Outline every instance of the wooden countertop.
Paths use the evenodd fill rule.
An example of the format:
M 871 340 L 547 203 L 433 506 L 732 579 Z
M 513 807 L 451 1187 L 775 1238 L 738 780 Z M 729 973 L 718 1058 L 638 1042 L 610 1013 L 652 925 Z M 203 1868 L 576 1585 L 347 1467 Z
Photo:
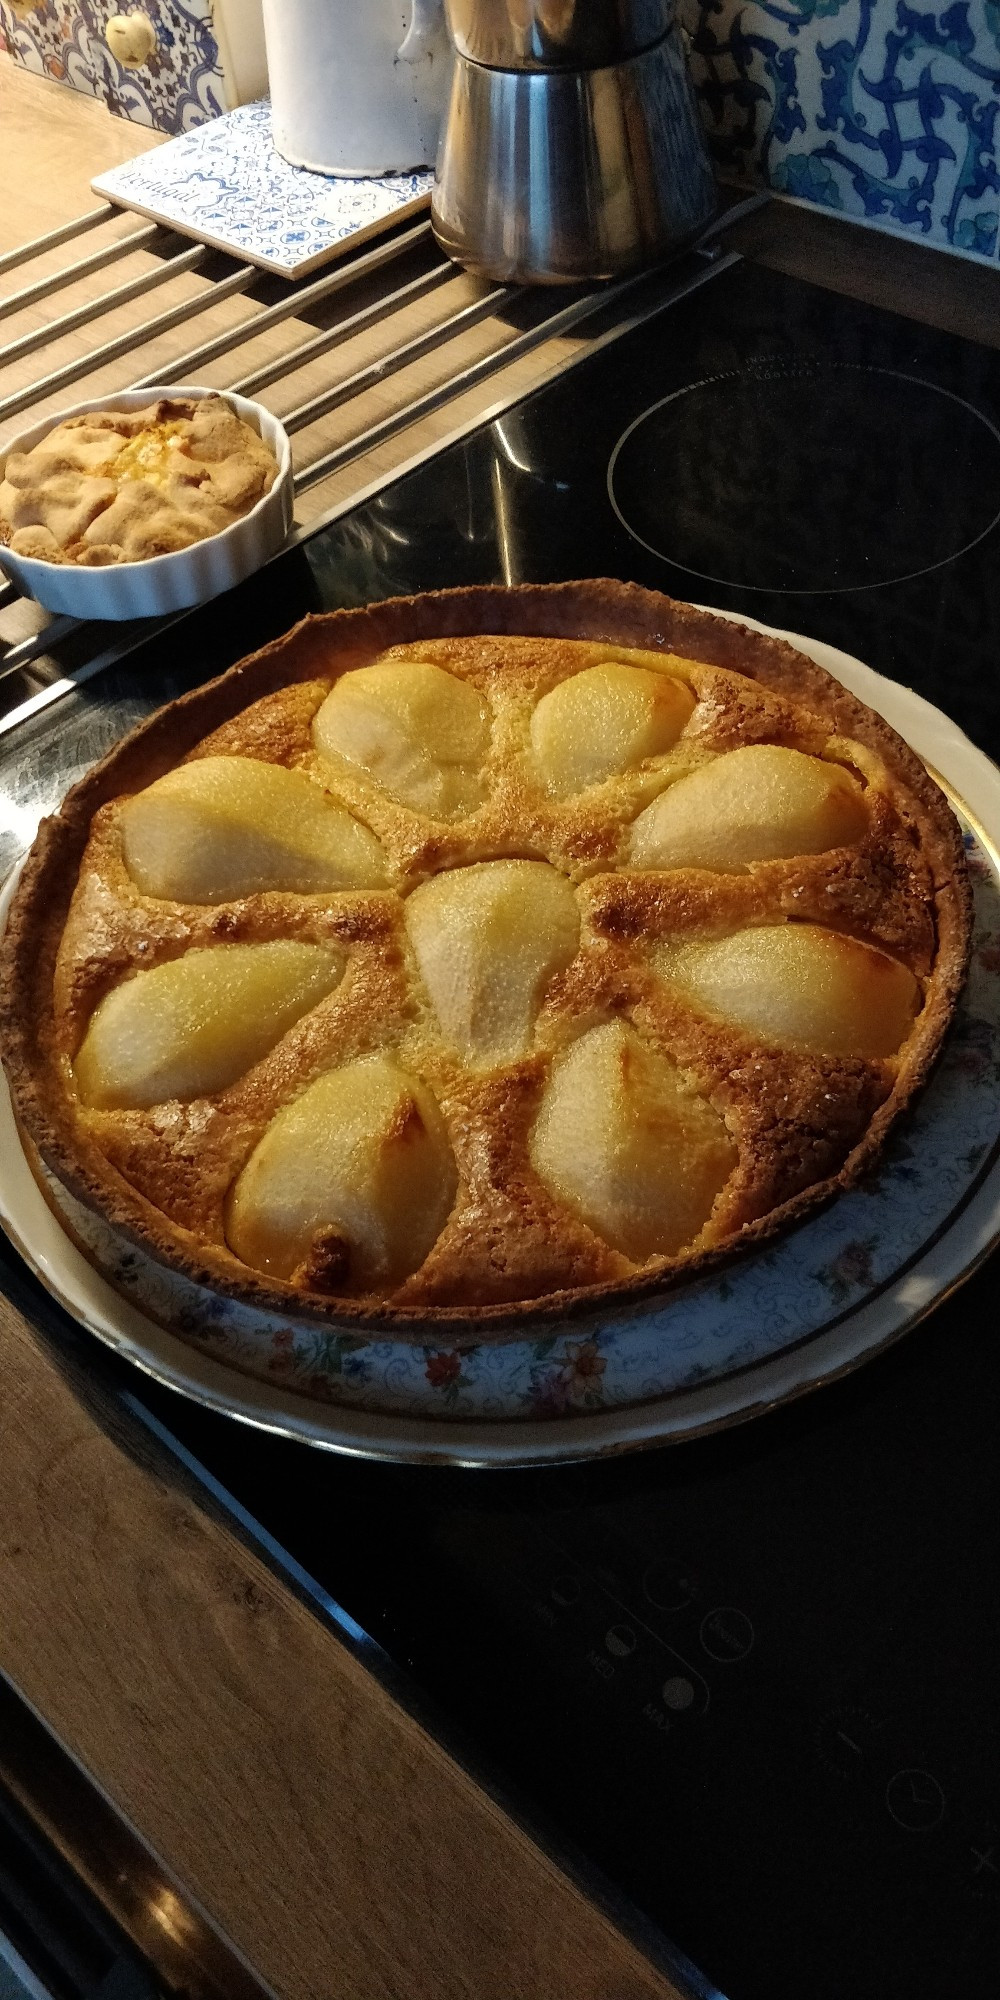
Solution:
M 677 2000 L 670 1981 L 250 1552 L 147 1433 L 0 1297 L 0 1668 L 267 1983 L 287 2000 L 522 2000 Z M 998 346 L 1000 282 L 996 272 L 790 206 L 774 206 L 739 225 L 732 241 L 761 262 Z M 0 251 L 89 207 L 89 176 L 156 139 L 110 119 L 101 107 L 0 60 L 0 184 L 21 191 L 0 217 Z

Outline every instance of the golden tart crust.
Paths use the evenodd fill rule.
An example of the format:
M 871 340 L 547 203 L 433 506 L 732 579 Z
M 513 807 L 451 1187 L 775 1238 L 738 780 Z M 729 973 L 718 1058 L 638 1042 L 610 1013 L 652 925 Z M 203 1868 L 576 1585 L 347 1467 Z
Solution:
M 271 488 L 279 470 L 273 451 L 220 395 L 201 398 L 162 399 L 141 409 L 85 412 L 63 420 L 26 452 L 9 452 L 0 484 L 0 541 L 25 558 L 96 568 L 145 560 L 185 549 L 228 528 L 246 515 Z
M 23 873 L 4 943 L 3 1055 L 22 1129 L 52 1172 L 124 1234 L 193 1280 L 259 1305 L 415 1339 L 504 1337 L 540 1318 L 623 1306 L 761 1242 L 859 1178 L 933 1067 L 966 972 L 971 906 L 960 828 L 922 764 L 882 720 L 788 644 L 634 586 L 603 582 L 446 591 L 313 618 L 136 729 L 70 793 L 59 814 L 44 822 Z M 417 1266 L 380 1284 L 351 1282 L 340 1239 L 322 1236 L 290 1275 L 252 1267 L 232 1252 L 232 1189 L 278 1116 L 329 1071 L 388 1052 L 438 1107 L 454 1168 L 441 1223 Z M 377 836 L 387 863 L 385 886 L 312 894 L 271 890 L 208 905 L 142 895 L 124 862 L 121 821 L 124 802 L 188 759 L 247 757 L 313 777 Z M 295 940 L 340 955 L 350 971 L 243 1076 L 213 1094 L 122 1110 L 81 1104 L 72 1067 L 98 1003 L 131 974 L 213 946 Z M 542 1130 L 560 1067 L 586 1034 L 612 1025 L 630 1060 L 664 1055 L 731 1151 L 707 1222 L 674 1255 L 629 1253 L 547 1174 Z M 483 1061 L 456 1045 L 414 960 L 413 895 L 449 871 L 511 858 L 530 859 L 574 886 L 581 944 L 542 985 L 527 1046 Z M 702 867 L 638 868 L 629 861 L 634 820 L 675 778 L 752 744 L 776 745 L 840 763 L 865 790 L 865 830 L 838 847 L 719 873 Z M 920 1011 L 897 1053 L 833 1054 L 775 1043 L 691 994 L 669 956 L 739 931 L 755 938 L 782 925 L 781 939 L 816 927 L 911 974 Z M 385 655 L 434 664 L 476 691 L 493 724 L 478 791 L 432 816 L 395 798 L 359 765 L 320 758 L 312 726 L 332 687 Z M 640 666 L 650 653 L 691 693 L 691 714 L 674 749 L 581 794 L 552 794 L 531 758 L 531 720 L 542 697 L 580 671 L 609 659 Z

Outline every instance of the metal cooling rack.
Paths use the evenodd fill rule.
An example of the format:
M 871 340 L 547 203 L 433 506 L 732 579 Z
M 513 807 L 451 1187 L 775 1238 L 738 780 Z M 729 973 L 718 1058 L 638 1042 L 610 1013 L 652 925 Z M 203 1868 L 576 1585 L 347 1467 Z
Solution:
M 755 196 L 728 208 L 693 247 L 659 270 L 590 289 L 523 288 L 479 282 L 443 258 L 426 219 L 402 228 L 309 281 L 290 283 L 164 228 L 105 204 L 0 258 L 0 281 L 25 266 L 43 266 L 33 280 L 0 296 L 0 323 L 18 317 L 25 327 L 0 348 L 0 446 L 42 415 L 101 392 L 187 381 L 234 389 L 271 407 L 292 437 L 298 540 L 416 464 L 734 262 L 715 241 L 720 232 L 767 197 Z M 114 663 L 171 620 L 110 625 L 47 616 L 7 584 L 0 587 L 0 735 Z M 386 452 L 395 439 L 454 405 L 454 423 L 435 421 L 415 451 Z M 191 328 L 192 345 L 157 356 L 157 347 L 180 326 Z M 98 246 L 52 269 L 51 255 L 86 238 Z M 129 276 L 106 287 L 103 274 L 138 259 Z M 219 307 L 236 298 L 242 309 L 219 328 Z M 537 352 L 538 366 L 529 379 L 518 365 Z M 474 397 L 496 377 L 496 398 Z M 385 393 L 397 375 L 399 394 Z

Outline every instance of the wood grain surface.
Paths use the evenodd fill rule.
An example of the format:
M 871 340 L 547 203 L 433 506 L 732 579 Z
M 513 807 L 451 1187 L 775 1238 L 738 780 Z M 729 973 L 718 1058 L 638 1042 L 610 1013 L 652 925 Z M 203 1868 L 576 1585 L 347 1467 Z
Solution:
M 839 293 L 991 347 L 1000 347 L 1000 272 L 996 267 L 966 259 L 911 238 L 901 238 L 800 205 L 776 201 L 735 225 L 725 242 L 754 261 Z
M 164 141 L 163 135 L 111 116 L 103 103 L 25 70 L 0 52 L 0 184 L 5 194 L 0 206 L 0 255 L 97 206 L 90 184 L 92 177 Z
M 143 1430 L 0 1299 L 0 1666 L 151 1846 L 279 1994 L 319 2000 L 675 2000 L 675 1989 L 212 1512 L 211 1505 Z

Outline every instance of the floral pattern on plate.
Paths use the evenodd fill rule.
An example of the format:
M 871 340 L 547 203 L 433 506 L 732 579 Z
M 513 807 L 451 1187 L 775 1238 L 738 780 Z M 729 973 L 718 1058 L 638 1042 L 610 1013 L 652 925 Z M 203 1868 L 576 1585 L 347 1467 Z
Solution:
M 429 205 L 433 176 L 425 171 L 365 179 L 331 178 L 290 165 L 273 147 L 270 102 L 263 100 L 247 105 L 95 178 L 94 192 L 286 277 L 299 277 L 363 238 Z
M 928 9 L 895 0 L 682 0 L 682 17 L 690 36 L 691 64 L 711 150 L 726 177 L 762 181 L 784 194 L 964 253 L 992 259 L 996 256 L 1000 184 L 997 151 L 1000 86 L 1000 3 L 992 0 L 958 0 L 958 4 Z
M 974 889 L 975 923 L 972 971 L 941 1061 L 928 1089 L 894 1136 L 876 1174 L 765 1250 L 648 1305 L 561 1328 L 557 1323 L 528 1339 L 458 1351 L 441 1342 L 414 1345 L 271 1315 L 198 1287 L 130 1248 L 55 1181 L 49 1196 L 99 1270 L 154 1321 L 227 1366 L 323 1404 L 413 1417 L 498 1423 L 632 1408 L 741 1371 L 814 1337 L 899 1275 L 971 1194 L 1000 1141 L 1000 884 L 985 852 L 971 832 L 966 837 Z

